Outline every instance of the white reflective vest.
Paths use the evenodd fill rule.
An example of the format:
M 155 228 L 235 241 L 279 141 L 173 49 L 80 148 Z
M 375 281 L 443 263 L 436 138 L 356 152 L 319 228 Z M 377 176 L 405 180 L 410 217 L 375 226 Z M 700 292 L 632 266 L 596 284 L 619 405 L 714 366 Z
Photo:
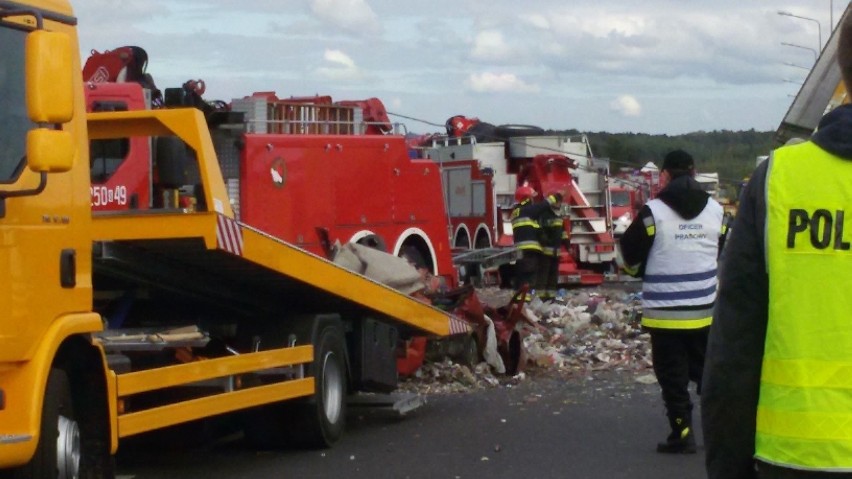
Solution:
M 643 278 L 643 326 L 664 329 L 696 329 L 709 326 L 712 320 L 712 306 L 716 297 L 718 244 L 722 226 L 723 207 L 710 197 L 703 211 L 693 219 L 684 219 L 671 208 L 659 199 L 651 200 L 647 205 L 653 214 L 653 225 L 647 226 L 654 239 L 646 263 L 645 274 Z M 673 310 L 660 308 L 673 308 L 712 305 L 704 309 Z

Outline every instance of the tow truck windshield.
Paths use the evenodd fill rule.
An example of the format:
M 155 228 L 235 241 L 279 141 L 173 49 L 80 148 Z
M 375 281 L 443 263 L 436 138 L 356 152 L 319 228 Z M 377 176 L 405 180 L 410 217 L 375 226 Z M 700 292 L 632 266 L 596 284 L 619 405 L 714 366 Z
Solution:
M 0 43 L 3 47 L 0 55 L 0 113 L 0 183 L 10 183 L 20 174 L 25 160 L 27 132 L 36 126 L 29 120 L 26 107 L 24 58 L 25 54 L 25 39 L 28 31 L 15 28 L 0 20 Z

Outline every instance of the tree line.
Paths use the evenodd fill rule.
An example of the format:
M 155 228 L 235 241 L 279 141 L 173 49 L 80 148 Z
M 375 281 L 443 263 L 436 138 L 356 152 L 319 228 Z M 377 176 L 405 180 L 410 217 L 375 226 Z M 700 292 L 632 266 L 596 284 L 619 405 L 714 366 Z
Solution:
M 710 173 L 715 172 L 719 174 L 720 182 L 724 190 L 737 190 L 742 181 L 751 174 L 756 165 L 757 157 L 767 155 L 776 147 L 774 131 L 756 131 L 753 129 L 745 131 L 734 131 L 726 130 L 706 132 L 702 131 L 680 135 L 592 132 L 585 133 L 590 143 L 593 155 L 599 158 L 609 158 L 611 171 L 624 167 L 639 169 L 650 161 L 660 167 L 665 154 L 676 149 L 682 149 L 690 153 L 696 161 L 696 171 Z M 552 133 L 570 135 L 580 133 L 575 130 Z

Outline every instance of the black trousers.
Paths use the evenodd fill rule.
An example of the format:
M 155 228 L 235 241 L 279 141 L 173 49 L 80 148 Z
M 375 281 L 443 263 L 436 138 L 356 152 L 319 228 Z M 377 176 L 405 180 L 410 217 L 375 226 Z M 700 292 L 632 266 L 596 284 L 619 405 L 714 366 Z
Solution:
M 552 299 L 556 292 L 558 280 L 558 274 L 559 256 L 542 255 L 539 267 L 539 273 L 537 277 L 537 281 L 536 290 L 540 298 Z
M 522 257 L 516 261 L 515 268 L 515 287 L 519 289 L 526 283 L 531 291 L 538 287 L 538 277 L 541 261 L 544 256 L 541 251 L 529 250 L 522 250 Z
M 559 263 L 560 259 L 558 255 L 554 256 L 549 256 L 549 269 L 547 283 L 547 288 L 554 296 L 558 288 L 559 280 Z
M 662 396 L 669 418 L 689 418 L 693 407 L 688 388 L 690 381 L 696 383 L 698 395 L 701 391 L 701 385 L 709 327 L 696 330 L 666 330 L 650 329 L 651 341 L 653 368 L 662 391 Z

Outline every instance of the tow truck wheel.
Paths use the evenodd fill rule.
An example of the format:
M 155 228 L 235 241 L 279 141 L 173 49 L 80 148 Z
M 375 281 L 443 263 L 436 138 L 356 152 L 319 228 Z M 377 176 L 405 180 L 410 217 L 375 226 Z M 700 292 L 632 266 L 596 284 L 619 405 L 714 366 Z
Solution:
M 329 447 L 343 436 L 345 421 L 347 387 L 346 348 L 342 326 L 338 321 L 326 321 L 318 324 L 314 348 L 314 361 L 307 366 L 306 376 L 315 378 L 315 393 L 308 398 L 270 405 L 248 411 L 244 431 L 246 438 L 257 449 L 268 449 L 285 447 L 320 448 Z
M 295 430 L 301 431 L 299 445 L 307 447 L 329 447 L 342 437 L 345 424 L 347 385 L 345 359 L 346 352 L 343 334 L 339 324 L 329 323 L 324 326 L 318 335 L 318 340 L 315 346 L 315 360 L 308 370 L 308 375 L 315 378 L 316 390 L 313 399 L 304 404 L 300 404 L 303 414 L 299 414 L 302 423 Z
M 11 472 L 8 476 L 2 477 L 38 479 L 74 479 L 79 478 L 81 438 L 71 401 L 71 393 L 67 374 L 62 369 L 52 369 L 49 374 L 42 410 L 40 437 L 34 456 L 28 464 Z

